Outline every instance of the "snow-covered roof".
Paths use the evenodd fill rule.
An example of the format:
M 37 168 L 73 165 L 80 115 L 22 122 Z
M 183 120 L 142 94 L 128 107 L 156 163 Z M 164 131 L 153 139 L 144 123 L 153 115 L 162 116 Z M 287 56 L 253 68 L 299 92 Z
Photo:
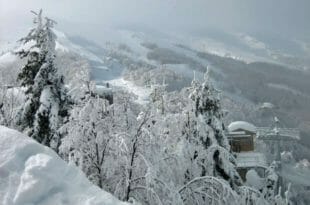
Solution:
M 230 123 L 230 125 L 228 126 L 228 130 L 229 132 L 233 132 L 242 129 L 240 130 L 244 130 L 249 131 L 254 133 L 256 132 L 256 128 L 253 124 L 243 121 L 237 121 Z
M 267 163 L 264 154 L 256 152 L 240 152 L 242 153 L 237 153 L 236 161 L 237 167 L 267 167 Z
M 128 203 L 121 202 L 109 193 L 104 191 L 92 184 L 78 168 L 73 165 L 69 165 L 58 157 L 56 153 L 50 149 L 41 145 L 23 134 L 5 127 L 0 126 L 0 197 L 0 201 L 5 204 L 13 204 L 17 205 L 30 204 L 35 204 L 40 205 L 47 204 L 51 204 L 86 205 L 84 204 L 93 205 L 97 204 L 108 205 L 124 205 Z
M 273 104 L 269 102 L 265 102 L 259 107 L 262 109 L 271 109 L 275 108 L 275 104 L 274 106 Z

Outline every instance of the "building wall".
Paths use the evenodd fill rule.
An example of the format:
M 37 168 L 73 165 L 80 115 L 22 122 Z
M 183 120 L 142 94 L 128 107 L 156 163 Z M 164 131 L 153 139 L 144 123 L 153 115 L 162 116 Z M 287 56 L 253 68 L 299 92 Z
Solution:
M 234 137 L 231 141 L 230 139 L 231 150 L 234 152 L 241 152 L 254 151 L 254 144 L 253 137 L 251 136 L 247 137 Z
M 243 152 L 254 151 L 254 141 L 255 133 L 246 130 L 240 129 L 238 130 L 236 130 L 230 134 L 229 135 L 229 141 L 231 146 L 231 150 L 234 152 Z M 234 134 L 234 132 L 237 133 L 239 132 L 243 134 Z

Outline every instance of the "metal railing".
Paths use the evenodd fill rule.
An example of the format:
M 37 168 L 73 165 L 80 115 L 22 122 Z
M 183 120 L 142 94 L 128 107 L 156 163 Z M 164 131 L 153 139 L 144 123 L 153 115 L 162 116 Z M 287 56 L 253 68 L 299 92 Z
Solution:
M 263 138 L 268 137 L 274 136 L 276 135 L 280 137 L 286 138 L 290 138 L 295 140 L 299 140 L 300 138 L 300 133 L 299 129 L 293 128 L 279 128 L 261 127 L 257 127 L 257 136 L 258 138 L 263 137 Z

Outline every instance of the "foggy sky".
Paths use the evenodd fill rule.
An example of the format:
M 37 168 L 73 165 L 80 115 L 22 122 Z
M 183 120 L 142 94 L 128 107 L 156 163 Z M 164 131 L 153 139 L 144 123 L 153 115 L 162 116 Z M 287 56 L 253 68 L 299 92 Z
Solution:
M 52 18 L 56 19 L 61 26 L 65 27 L 66 24 L 80 25 L 82 30 L 83 25 L 93 25 L 96 27 L 108 25 L 122 26 L 131 25 L 144 25 L 154 29 L 184 31 L 202 29 L 213 27 L 237 31 L 254 31 L 283 33 L 296 36 L 305 36 L 310 34 L 310 0 L 0 0 L 0 35 L 4 35 L 2 31 L 10 32 L 19 27 L 31 22 L 32 14 L 28 11 L 33 10 L 43 9 L 45 14 Z

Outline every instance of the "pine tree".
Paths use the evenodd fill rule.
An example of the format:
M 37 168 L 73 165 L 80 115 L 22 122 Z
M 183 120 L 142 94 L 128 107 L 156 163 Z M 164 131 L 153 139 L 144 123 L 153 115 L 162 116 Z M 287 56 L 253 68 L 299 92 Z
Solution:
M 200 176 L 212 176 L 224 179 L 229 182 L 233 189 L 234 188 L 241 184 L 241 180 L 234 166 L 234 158 L 228 149 L 230 149 L 228 141 L 225 135 L 225 127 L 222 120 L 223 114 L 220 103 L 219 92 L 215 89 L 210 80 L 208 68 L 203 84 L 199 84 L 197 81 L 193 81 L 192 85 L 190 98 L 192 99 L 194 116 L 187 122 L 186 127 L 191 127 L 187 134 L 188 141 L 193 145 L 192 156 L 191 160 L 200 166 Z M 196 175 L 189 172 L 185 176 L 189 179 Z
M 163 78 L 163 83 L 161 85 L 156 83 L 151 86 L 152 90 L 151 94 L 150 95 L 151 101 L 159 112 L 163 115 L 165 114 L 165 102 L 166 88 L 167 86 L 164 79 Z
M 52 30 L 55 23 L 56 22 L 46 17 L 43 21 L 42 14 L 42 9 L 39 13 L 31 12 L 35 14 L 34 22 L 36 26 L 26 37 L 20 40 L 24 45 L 25 48 L 16 53 L 22 58 L 26 58 L 27 62 L 19 74 L 18 79 L 23 87 L 25 87 L 26 101 L 22 107 L 18 117 L 17 123 L 28 135 L 44 145 L 51 147 L 57 150 L 60 143 L 60 137 L 58 130 L 63 121 L 68 114 L 69 99 L 66 93 L 63 76 L 58 75 L 58 71 L 54 63 L 55 57 L 55 39 L 56 37 Z

